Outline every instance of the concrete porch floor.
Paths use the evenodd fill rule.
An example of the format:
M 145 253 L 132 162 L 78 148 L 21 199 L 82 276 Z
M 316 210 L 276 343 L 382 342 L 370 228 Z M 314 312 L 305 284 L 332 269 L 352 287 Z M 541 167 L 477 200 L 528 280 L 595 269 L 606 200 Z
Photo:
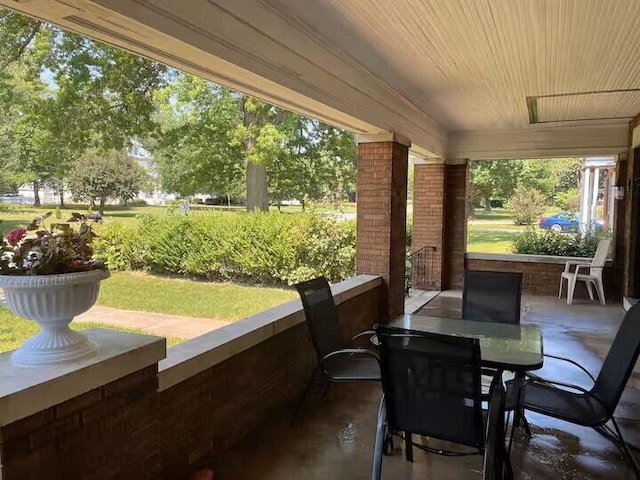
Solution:
M 380 392 L 378 384 L 333 384 L 326 398 L 322 401 L 316 395 L 308 401 L 297 425 L 290 427 L 277 420 L 225 457 L 221 463 L 212 465 L 216 479 L 232 480 L 349 479 L 357 480 L 370 478 L 374 431 Z M 517 479 L 609 479 L 630 480 L 635 478 L 629 465 L 614 445 L 594 431 L 527 412 L 533 432 L 532 439 L 514 446 L 512 460 Z M 545 352 L 569 356 L 585 366 L 596 375 L 624 313 L 619 305 L 603 307 L 583 301 L 572 306 L 551 297 L 525 297 L 523 322 L 539 325 L 543 332 Z M 447 458 L 414 450 L 415 463 L 406 462 L 401 452 L 383 459 L 383 479 L 480 479 L 482 460 L 477 456 Z M 640 371 L 635 371 L 615 413 L 629 442 L 640 445 Z M 588 378 L 562 362 L 548 360 L 538 373 L 544 377 L 590 386 Z M 458 293 L 447 293 L 435 298 L 424 313 L 433 314 L 439 312 L 452 312 L 460 302 Z M 354 448 L 346 449 L 338 443 L 337 437 L 349 422 L 354 422 L 358 433 Z

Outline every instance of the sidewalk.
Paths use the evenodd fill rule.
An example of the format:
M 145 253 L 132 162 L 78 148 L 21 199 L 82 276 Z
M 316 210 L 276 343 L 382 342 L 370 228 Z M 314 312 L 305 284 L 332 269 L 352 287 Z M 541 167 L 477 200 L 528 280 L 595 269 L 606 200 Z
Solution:
M 88 322 L 105 324 L 117 327 L 141 330 L 154 335 L 184 339 L 188 339 L 198 336 L 226 325 L 231 322 L 208 319 L 169 315 L 147 312 L 125 310 L 96 305 L 87 312 L 74 318 L 74 323 Z

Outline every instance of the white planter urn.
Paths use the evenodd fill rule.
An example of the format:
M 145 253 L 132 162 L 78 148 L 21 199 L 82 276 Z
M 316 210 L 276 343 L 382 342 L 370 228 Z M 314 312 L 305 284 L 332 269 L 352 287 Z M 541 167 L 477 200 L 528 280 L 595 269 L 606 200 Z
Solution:
M 40 332 L 25 341 L 21 347 L 12 354 L 12 364 L 20 366 L 32 366 L 45 365 L 74 360 L 96 353 L 98 346 L 93 342 L 89 341 L 85 335 L 70 329 L 69 325 L 75 316 L 83 313 L 93 306 L 98 296 L 100 281 L 110 276 L 109 270 L 92 270 L 92 271 L 50 275 L 17 276 L 0 275 L 0 286 L 3 290 L 8 308 L 17 315 L 36 322 L 40 327 Z

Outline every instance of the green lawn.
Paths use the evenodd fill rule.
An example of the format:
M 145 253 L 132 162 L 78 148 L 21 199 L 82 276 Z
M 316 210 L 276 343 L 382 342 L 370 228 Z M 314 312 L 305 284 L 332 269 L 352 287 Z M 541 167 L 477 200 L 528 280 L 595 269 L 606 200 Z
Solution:
M 112 272 L 112 277 L 102 282 L 98 304 L 123 309 L 232 321 L 238 320 L 298 297 L 293 289 L 252 287 L 228 283 L 207 282 L 154 276 L 139 272 Z
M 123 309 L 233 321 L 241 319 L 261 311 L 296 298 L 296 292 L 291 289 L 262 288 L 223 283 L 205 282 L 159 277 L 136 272 L 112 272 L 112 277 L 102 282 L 98 304 Z M 21 319 L 4 307 L 0 307 L 0 352 L 15 349 L 27 338 L 37 333 L 37 325 L 33 322 Z M 92 328 L 104 328 L 137 333 L 147 333 L 140 330 L 123 328 L 100 324 L 72 322 L 71 327 L 77 330 Z M 167 338 L 168 347 L 177 343 L 183 339 Z
M 485 212 L 482 208 L 474 210 L 474 216 L 468 220 L 467 249 L 468 252 L 489 253 L 512 253 L 512 241 L 514 236 L 524 231 L 526 227 L 513 224 L 511 212 L 506 208 L 495 209 L 491 212 Z M 543 215 L 553 215 L 560 210 L 555 207 L 548 207 Z
M 5 307 L 0 307 L 0 352 L 8 351 L 18 348 L 24 340 L 36 334 L 38 330 L 37 326 L 34 322 L 23 319 L 13 314 Z M 100 328 L 131 332 L 132 333 L 147 333 L 140 330 L 117 328 L 107 325 L 86 322 L 73 322 L 70 327 L 75 330 L 83 330 L 91 328 Z M 180 339 L 170 337 L 167 340 L 167 345 L 171 346 L 183 341 Z

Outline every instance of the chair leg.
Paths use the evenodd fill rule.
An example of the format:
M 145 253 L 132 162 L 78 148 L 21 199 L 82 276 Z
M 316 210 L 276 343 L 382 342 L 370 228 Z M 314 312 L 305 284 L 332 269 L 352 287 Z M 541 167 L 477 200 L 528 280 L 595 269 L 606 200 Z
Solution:
M 372 469 L 371 480 L 380 480 L 381 476 L 381 470 L 385 440 L 386 408 L 384 395 L 383 395 L 380 402 L 377 421 L 375 438 Z
M 290 427 L 291 426 L 295 425 L 303 406 L 304 402 L 308 395 L 318 374 L 320 371 L 318 367 L 316 367 L 301 396 L 297 406 L 296 410 L 292 419 L 290 423 Z
M 593 286 L 591 281 L 587 281 L 586 284 L 586 286 L 590 300 L 592 301 L 594 300 L 593 291 Z
M 412 462 L 413 462 L 413 458 L 412 439 L 412 434 L 409 432 L 404 432 L 405 448 L 405 457 L 407 461 Z
M 599 299 L 602 306 L 606 305 L 605 295 L 604 294 L 603 283 L 601 279 L 596 280 L 596 286 Z
M 622 444 L 622 448 L 632 465 L 636 478 L 640 479 L 640 467 L 636 459 L 628 445 L 624 439 L 617 423 L 613 417 L 611 420 L 614 427 L 620 443 Z
M 561 276 L 560 278 L 559 291 L 558 298 L 560 299 L 562 296 L 563 289 L 564 283 L 565 278 Z
M 573 302 L 574 293 L 577 279 L 574 277 L 568 281 L 568 283 L 567 304 L 572 304 Z

